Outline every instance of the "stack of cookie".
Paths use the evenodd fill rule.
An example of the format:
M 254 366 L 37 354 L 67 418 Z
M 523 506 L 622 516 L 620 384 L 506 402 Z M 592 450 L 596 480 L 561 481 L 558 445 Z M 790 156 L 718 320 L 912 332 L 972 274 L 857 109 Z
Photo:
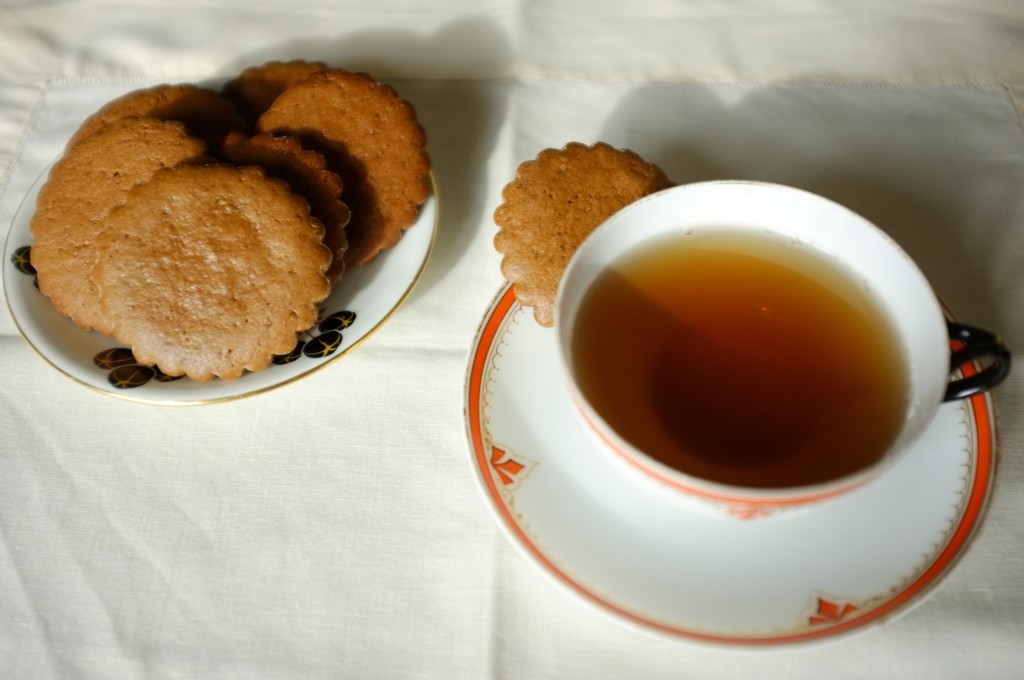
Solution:
M 79 127 L 41 189 L 32 223 L 32 260 L 41 290 L 58 310 L 84 329 L 94 329 L 129 345 L 140 363 L 154 365 L 168 375 L 202 381 L 217 377 L 232 379 L 267 366 L 275 355 L 290 352 L 299 334 L 317 322 L 318 308 L 348 267 L 364 265 L 398 242 L 403 231 L 415 223 L 419 207 L 428 198 L 430 164 L 423 130 L 412 107 L 391 88 L 367 76 L 312 62 L 273 62 L 245 70 L 218 91 L 189 84 L 160 86 L 128 94 L 105 105 Z

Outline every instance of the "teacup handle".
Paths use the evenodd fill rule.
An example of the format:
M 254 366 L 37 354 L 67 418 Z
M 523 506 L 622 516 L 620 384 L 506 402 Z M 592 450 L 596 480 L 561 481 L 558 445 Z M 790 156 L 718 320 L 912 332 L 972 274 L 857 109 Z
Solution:
M 950 363 L 950 371 L 951 375 L 969 362 L 985 359 L 989 360 L 988 366 L 972 375 L 950 381 L 945 394 L 944 401 L 956 401 L 993 388 L 1002 382 L 1009 375 L 1011 363 L 1011 353 L 1001 340 L 991 332 L 964 324 L 947 320 L 950 341 L 959 341 L 963 345 L 952 353 Z

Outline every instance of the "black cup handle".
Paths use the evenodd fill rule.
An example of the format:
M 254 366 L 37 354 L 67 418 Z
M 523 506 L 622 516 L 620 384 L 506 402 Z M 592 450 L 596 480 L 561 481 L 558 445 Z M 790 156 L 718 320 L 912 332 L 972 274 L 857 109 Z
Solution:
M 972 375 L 952 380 L 948 384 L 944 399 L 946 402 L 959 400 L 993 388 L 1002 382 L 1009 375 L 1011 364 L 1011 353 L 1002 341 L 991 332 L 964 324 L 947 320 L 950 341 L 962 342 L 962 346 L 951 354 L 950 371 L 952 376 L 970 361 L 987 360 L 987 366 Z

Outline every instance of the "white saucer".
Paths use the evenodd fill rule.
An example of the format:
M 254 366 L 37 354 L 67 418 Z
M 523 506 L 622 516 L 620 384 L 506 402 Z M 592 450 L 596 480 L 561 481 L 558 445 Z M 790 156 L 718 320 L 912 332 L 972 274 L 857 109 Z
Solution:
M 134 366 L 129 351 L 114 340 L 95 332 L 84 331 L 56 311 L 35 285 L 34 271 L 22 265 L 31 258 L 25 252 L 31 244 L 30 225 L 38 194 L 50 170 L 43 173 L 24 198 L 12 224 L 6 244 L 3 265 L 4 285 L 9 309 L 22 334 L 38 353 L 58 370 L 78 382 L 101 392 L 139 402 L 166 404 L 196 404 L 223 401 L 256 394 L 289 383 L 327 365 L 352 350 L 390 317 L 411 292 L 425 267 L 435 239 L 438 223 L 437 186 L 431 174 L 431 195 L 421 207 L 416 224 L 407 230 L 396 246 L 378 256 L 369 265 L 350 268 L 321 306 L 320 324 L 302 337 L 303 347 L 290 362 L 273 364 L 267 368 L 232 381 L 216 379 L 202 384 L 186 379 L 167 380 L 150 369 Z
M 508 286 L 500 292 L 483 319 L 469 361 L 466 385 L 466 419 L 473 465 L 490 508 L 510 539 L 537 566 L 569 591 L 629 626 L 677 639 L 736 646 L 759 647 L 819 641 L 873 627 L 919 603 L 954 565 L 982 520 L 993 480 L 996 433 L 991 403 L 987 395 L 945 405 L 913 451 L 880 478 L 845 496 L 810 507 L 766 517 L 738 518 L 681 505 L 649 491 L 642 481 L 620 474 L 614 461 L 596 448 L 581 427 L 560 383 L 553 330 L 539 327 Z

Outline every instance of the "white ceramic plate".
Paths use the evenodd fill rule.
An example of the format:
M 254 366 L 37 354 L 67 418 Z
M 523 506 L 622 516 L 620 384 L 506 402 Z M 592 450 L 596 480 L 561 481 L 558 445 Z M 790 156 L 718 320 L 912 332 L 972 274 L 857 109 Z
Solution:
M 992 484 L 995 434 L 991 403 L 987 395 L 945 405 L 913 451 L 886 474 L 848 495 L 810 507 L 768 516 L 730 516 L 656 495 L 641 480 L 620 474 L 614 460 L 597 449 L 578 423 L 572 405 L 560 385 L 553 330 L 539 327 L 508 286 L 499 293 L 483 320 L 469 361 L 466 386 L 466 423 L 473 465 L 490 508 L 510 539 L 534 564 L 574 594 L 630 626 L 677 639 L 726 645 L 762 647 L 819 641 L 873 627 L 920 602 L 953 566 L 981 522 Z
M 291 361 L 275 364 L 232 381 L 217 379 L 199 384 L 188 379 L 164 380 L 150 369 L 134 366 L 129 351 L 112 339 L 95 332 L 85 332 L 56 311 L 36 287 L 34 271 L 24 265 L 30 261 L 30 223 L 38 193 L 49 172 L 39 178 L 23 200 L 9 232 L 3 262 L 4 285 L 9 309 L 22 334 L 44 359 L 73 380 L 104 393 L 142 402 L 165 404 L 196 404 L 222 401 L 259 393 L 301 378 L 345 355 L 385 322 L 407 297 L 422 274 L 434 242 L 438 223 L 437 185 L 431 175 L 431 195 L 419 211 L 417 223 L 406 231 L 398 244 L 365 266 L 350 268 L 321 306 L 321 322 L 301 338 L 302 348 Z

